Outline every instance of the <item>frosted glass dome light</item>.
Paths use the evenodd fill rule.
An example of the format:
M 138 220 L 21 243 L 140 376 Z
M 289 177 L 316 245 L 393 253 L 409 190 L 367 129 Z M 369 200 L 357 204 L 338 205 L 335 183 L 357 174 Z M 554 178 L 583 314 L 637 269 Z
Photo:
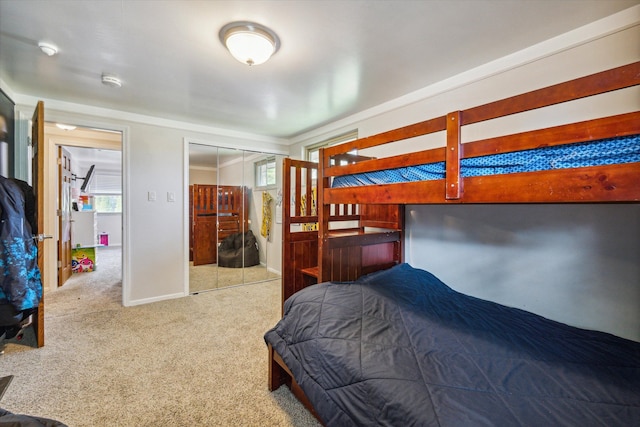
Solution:
M 248 22 L 235 22 L 225 25 L 220 31 L 219 38 L 231 54 L 237 60 L 250 66 L 264 63 L 279 49 L 280 43 L 278 37 L 273 31 L 259 24 Z

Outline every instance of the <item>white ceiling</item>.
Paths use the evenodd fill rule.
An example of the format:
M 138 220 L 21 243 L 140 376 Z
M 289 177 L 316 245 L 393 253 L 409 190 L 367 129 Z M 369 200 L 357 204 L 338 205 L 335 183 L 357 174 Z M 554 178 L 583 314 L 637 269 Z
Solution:
M 431 84 L 638 4 L 639 0 L 439 0 L 203 1 L 99 0 L 0 0 L 0 77 L 15 94 L 89 105 L 274 137 L 289 138 L 420 89 Z M 218 40 L 218 32 L 227 22 L 251 20 L 270 27 L 280 36 L 281 48 L 267 64 L 249 67 L 234 60 Z M 100 83 L 102 73 L 112 73 L 123 80 L 123 88 L 113 89 Z M 59 54 L 49 58 L 36 47 L 41 40 L 58 45 Z
M 122 138 L 121 132 L 117 132 L 86 128 L 79 127 L 72 130 L 61 130 L 52 123 L 45 123 L 45 134 L 47 138 L 52 138 L 57 145 L 61 145 L 70 153 L 74 163 L 83 170 L 88 169 L 92 164 L 96 165 L 96 172 L 110 174 L 121 174 L 122 168 L 122 152 L 121 150 Z M 82 171 L 74 170 L 77 174 Z M 97 147 L 95 148 L 83 148 L 85 147 Z
M 72 147 L 65 147 L 71 154 L 73 159 L 83 168 L 87 168 L 91 165 L 96 165 L 96 172 L 117 175 L 121 175 L 122 171 L 122 158 L 121 151 L 117 150 L 109 150 L 92 148 Z

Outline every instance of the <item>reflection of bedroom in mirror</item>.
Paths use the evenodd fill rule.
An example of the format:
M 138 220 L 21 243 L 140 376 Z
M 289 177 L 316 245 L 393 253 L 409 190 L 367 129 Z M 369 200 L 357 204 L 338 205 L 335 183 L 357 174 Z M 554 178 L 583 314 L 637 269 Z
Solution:
M 189 143 L 189 292 L 196 293 L 237 285 L 279 279 L 281 267 L 281 225 L 276 220 L 275 203 L 280 186 L 282 157 L 278 155 Z

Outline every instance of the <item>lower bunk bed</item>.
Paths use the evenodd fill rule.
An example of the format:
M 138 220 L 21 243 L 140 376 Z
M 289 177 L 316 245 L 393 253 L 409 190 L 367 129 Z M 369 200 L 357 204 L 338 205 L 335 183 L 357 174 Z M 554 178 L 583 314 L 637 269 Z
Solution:
M 550 320 L 529 312 L 468 296 L 455 291 L 427 272 L 402 263 L 390 269 L 370 274 L 348 283 L 329 282 L 308 287 L 286 300 L 284 318 L 264 336 L 273 356 L 270 368 L 270 388 L 276 388 L 281 383 L 288 383 L 320 420 L 326 426 L 374 425 L 415 426 L 511 425 L 540 426 L 565 425 L 588 426 L 631 426 L 640 421 L 640 344 L 602 332 L 581 329 Z

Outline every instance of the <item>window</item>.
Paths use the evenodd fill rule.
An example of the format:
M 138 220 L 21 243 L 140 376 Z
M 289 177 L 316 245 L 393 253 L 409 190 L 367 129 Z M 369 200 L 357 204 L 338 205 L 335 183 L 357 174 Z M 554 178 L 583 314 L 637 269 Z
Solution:
M 122 198 L 121 194 L 113 194 L 109 195 L 105 194 L 95 194 L 94 197 L 94 203 L 96 212 L 101 213 L 122 213 Z
M 320 148 L 326 147 L 327 145 L 323 142 L 321 146 L 316 146 L 307 149 L 307 160 L 311 162 L 318 163 L 319 161 L 319 152 Z
M 276 185 L 276 161 L 275 157 L 271 157 L 255 163 L 255 173 L 256 187 L 268 187 Z
M 307 161 L 319 163 L 319 150 L 329 146 L 336 145 L 354 140 L 358 138 L 358 130 L 354 130 L 340 135 L 306 147 L 307 155 Z M 312 173 L 312 180 L 316 181 L 317 177 L 317 171 L 313 170 Z
M 121 192 L 122 186 L 121 179 L 121 175 L 117 174 L 96 174 L 94 183 L 93 184 L 93 193 L 95 210 L 99 213 L 122 213 L 122 197 Z
M 319 152 L 320 148 L 322 148 L 347 142 L 354 140 L 358 138 L 358 131 L 356 130 L 351 131 L 306 147 L 307 157 L 307 161 L 318 163 L 319 161 Z

